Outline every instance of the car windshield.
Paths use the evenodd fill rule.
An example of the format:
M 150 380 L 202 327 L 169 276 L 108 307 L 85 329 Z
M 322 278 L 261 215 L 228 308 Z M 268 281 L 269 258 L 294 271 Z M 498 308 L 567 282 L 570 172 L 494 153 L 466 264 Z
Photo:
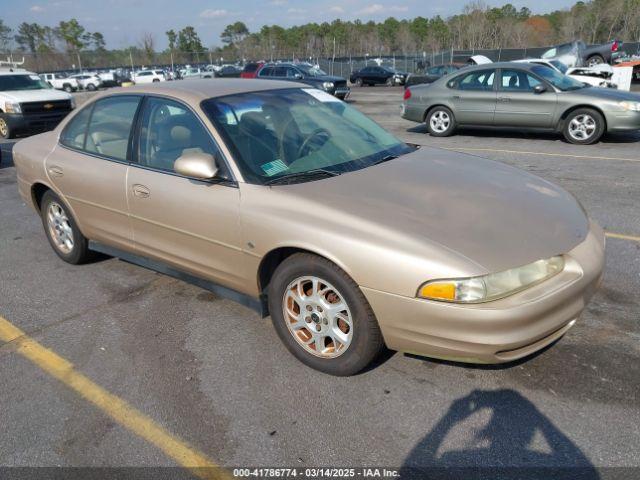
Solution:
M 574 79 L 546 66 L 533 66 L 531 71 L 542 77 L 561 91 L 568 91 L 581 89 L 587 87 L 584 83 Z
M 565 64 L 558 60 L 552 60 L 548 63 L 550 63 L 564 74 L 568 71 L 568 67 Z
M 229 146 L 246 181 L 257 184 L 272 183 L 279 178 L 294 175 L 297 182 L 313 179 L 302 174 L 318 172 L 337 174 L 358 170 L 407 153 L 414 150 L 354 108 L 326 93 L 319 90 L 295 88 L 238 94 L 205 100 L 202 106 Z
M 51 88 L 47 83 L 42 80 L 39 76 L 22 74 L 20 75 L 0 75 L 0 91 L 34 90 L 45 89 Z
M 306 65 L 297 65 L 298 68 L 305 72 L 307 75 L 315 77 L 320 76 L 325 76 L 328 74 L 321 69 L 317 67 Z

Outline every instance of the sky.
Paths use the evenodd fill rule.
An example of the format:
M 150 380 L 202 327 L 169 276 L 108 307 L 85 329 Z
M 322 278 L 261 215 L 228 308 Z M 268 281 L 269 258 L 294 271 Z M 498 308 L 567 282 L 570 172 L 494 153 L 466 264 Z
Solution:
M 238 20 L 243 21 L 251 31 L 257 31 L 264 24 L 277 24 L 285 27 L 313 22 L 331 21 L 335 19 L 350 20 L 356 19 L 381 21 L 390 16 L 398 18 L 428 17 L 439 15 L 445 17 L 459 13 L 470 0 L 231 0 L 219 1 L 191 0 L 0 0 L 0 18 L 14 29 L 22 22 L 35 22 L 45 25 L 55 25 L 61 20 L 76 18 L 89 31 L 101 31 L 105 36 L 108 48 L 119 48 L 139 43 L 144 32 L 153 34 L 158 51 L 167 47 L 165 31 L 172 28 L 176 31 L 189 24 L 196 28 L 205 47 L 221 46 L 219 36 L 225 26 Z M 510 2 L 518 8 L 525 6 L 535 13 L 543 13 L 571 6 L 576 0 L 487 0 L 489 6 L 499 6 Z

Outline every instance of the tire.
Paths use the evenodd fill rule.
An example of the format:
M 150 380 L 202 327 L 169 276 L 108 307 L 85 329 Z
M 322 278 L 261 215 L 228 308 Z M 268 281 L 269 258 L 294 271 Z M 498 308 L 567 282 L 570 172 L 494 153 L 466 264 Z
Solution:
M 156 78 L 152 80 L 152 83 L 159 83 L 160 81 L 160 80 Z
M 57 195 L 49 190 L 42 196 L 41 207 L 41 217 L 46 236 L 55 253 L 64 261 L 71 264 L 82 264 L 93 258 L 94 254 L 88 248 L 88 240 L 81 233 L 67 206 L 60 199 Z M 55 231 L 62 232 L 56 235 Z
M 597 65 L 605 63 L 605 60 L 603 56 L 598 54 L 597 54 L 590 56 L 587 60 L 587 66 L 591 67 L 595 65 Z
M 9 125 L 6 119 L 2 113 L 0 113 L 0 138 L 7 139 L 15 138 L 14 137 L 15 135 L 12 129 Z
M 455 118 L 451 110 L 443 106 L 438 106 L 430 110 L 426 118 L 426 123 L 427 129 L 430 135 L 436 137 L 446 137 L 451 135 L 455 132 L 456 126 Z
M 362 78 L 356 78 L 355 82 L 355 86 L 357 87 L 361 87 L 363 86 L 363 82 Z
M 388 87 L 392 87 L 394 83 L 392 78 L 388 78 L 385 83 L 386 86 Z
M 598 111 L 588 108 L 581 108 L 571 112 L 564 121 L 563 132 L 565 139 L 572 144 L 578 144 L 587 145 L 595 143 L 601 138 L 605 131 L 605 121 L 603 117 Z
M 87 85 L 86 89 L 89 91 L 93 91 L 97 90 L 97 87 L 92 83 L 91 83 Z
M 298 253 L 289 257 L 278 266 L 270 282 L 268 296 L 271 316 L 276 332 L 289 351 L 304 364 L 319 371 L 336 376 L 347 376 L 356 374 L 370 364 L 384 348 L 383 338 L 373 311 L 356 283 L 342 270 L 327 259 L 309 253 Z M 314 278 L 318 287 L 315 302 L 313 295 L 303 296 L 295 292 L 304 291 L 307 295 L 313 292 Z M 332 314 L 329 305 L 342 303 L 345 308 Z
M 68 93 L 72 93 L 73 91 L 72 86 L 68 84 L 64 84 L 63 86 L 63 90 Z

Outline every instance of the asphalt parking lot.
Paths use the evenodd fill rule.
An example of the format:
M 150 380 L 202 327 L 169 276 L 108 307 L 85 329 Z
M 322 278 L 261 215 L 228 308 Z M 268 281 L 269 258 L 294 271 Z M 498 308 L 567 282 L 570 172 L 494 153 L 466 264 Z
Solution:
M 471 366 L 390 353 L 373 368 L 352 378 L 335 378 L 310 370 L 294 359 L 281 344 L 268 318 L 263 320 L 251 310 L 185 283 L 112 258 L 77 267 L 62 263 L 48 245 L 38 217 L 19 199 L 10 155 L 11 143 L 3 143 L 0 170 L 0 426 L 0 466 L 58 466 L 95 467 L 200 465 L 298 467 L 384 466 L 395 469 L 419 467 L 580 467 L 549 478 L 635 478 L 640 476 L 640 227 L 640 132 L 607 137 L 594 146 L 574 146 L 551 134 L 465 130 L 450 138 L 430 138 L 423 127 L 399 118 L 401 88 L 354 88 L 351 103 L 408 142 L 455 150 L 492 159 L 527 170 L 570 190 L 607 232 L 607 265 L 603 284 L 575 327 L 558 343 L 529 359 L 502 366 Z

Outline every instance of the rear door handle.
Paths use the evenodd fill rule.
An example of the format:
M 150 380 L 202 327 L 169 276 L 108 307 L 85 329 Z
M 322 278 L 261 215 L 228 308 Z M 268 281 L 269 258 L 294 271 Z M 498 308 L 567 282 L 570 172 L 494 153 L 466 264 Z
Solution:
M 150 196 L 150 192 L 148 188 L 146 186 L 139 184 L 135 184 L 132 186 L 132 190 L 135 196 L 142 198 L 146 198 Z
M 47 170 L 51 177 L 62 177 L 64 173 L 62 168 L 58 166 L 52 165 Z

